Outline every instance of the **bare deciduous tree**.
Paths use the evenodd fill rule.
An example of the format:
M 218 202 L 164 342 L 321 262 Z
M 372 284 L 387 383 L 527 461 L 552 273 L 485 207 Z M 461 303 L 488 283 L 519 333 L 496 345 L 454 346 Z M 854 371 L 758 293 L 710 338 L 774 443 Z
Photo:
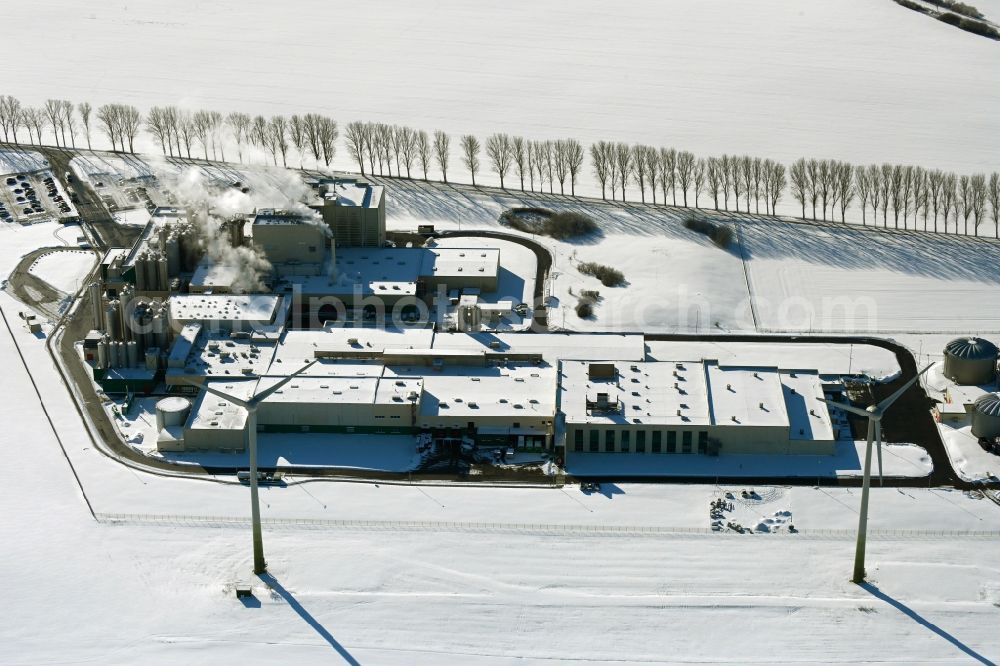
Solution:
M 43 108 L 50 127 L 52 131 L 55 146 L 60 146 L 58 130 L 59 131 L 62 117 L 61 102 L 55 99 L 47 99 Z
M 785 165 L 769 160 L 765 161 L 765 168 L 767 187 L 767 193 L 770 205 L 770 211 L 772 215 L 776 214 L 776 207 L 783 193 L 786 186 Z
M 520 181 L 520 188 L 523 192 L 525 188 L 525 175 L 528 164 L 528 156 L 527 143 L 523 137 L 517 136 L 511 139 L 512 159 Z
M 556 177 L 560 186 L 560 194 L 565 195 L 564 188 L 565 181 L 569 174 L 569 169 L 567 147 L 564 140 L 556 140 L 553 145 L 554 164 Z
M 303 117 L 296 114 L 289 117 L 288 126 L 288 135 L 300 158 L 300 170 L 304 168 L 304 154 L 309 146 Z
M 687 151 L 682 151 L 677 154 L 677 181 L 682 191 L 683 199 L 683 205 L 687 208 L 687 194 L 693 183 L 693 178 L 696 159 L 692 153 Z
M 70 137 L 71 146 L 75 149 L 75 139 L 76 129 L 74 109 L 73 103 L 67 100 L 60 101 L 62 116 L 62 127 L 64 130 L 69 129 Z M 65 134 L 63 134 L 63 141 L 65 146 Z
M 202 146 L 205 161 L 209 159 L 208 155 L 209 141 L 210 123 L 209 112 L 205 110 L 198 110 L 192 115 L 191 120 L 196 141 Z
M 154 106 L 148 112 L 145 124 L 146 130 L 156 138 L 161 145 L 161 149 L 164 155 L 167 155 L 169 142 L 169 130 L 167 125 L 163 108 Z M 172 154 L 172 145 L 170 153 Z
M 970 177 L 966 175 L 961 175 L 958 179 L 957 199 L 956 200 L 958 210 L 964 222 L 964 235 L 968 235 L 968 225 L 969 219 L 973 211 L 973 191 Z
M 499 177 L 501 189 L 505 189 L 505 177 L 510 168 L 513 161 L 513 152 L 509 135 L 500 133 L 490 135 L 486 140 L 485 151 L 487 156 L 494 171 Z M 463 138 L 463 150 L 466 155 L 467 167 L 470 162 L 468 149 Z
M 418 157 L 421 167 L 424 181 L 428 181 L 428 172 L 432 158 L 432 153 L 431 144 L 427 132 L 423 130 L 419 130 L 416 134 L 416 148 Z
M 808 170 L 808 163 L 803 157 L 793 163 L 789 172 L 792 196 L 801 204 L 801 218 L 806 219 L 806 203 L 809 198 L 810 184 L 810 180 Z
M 956 234 L 957 232 L 957 209 L 956 204 L 957 198 L 958 180 L 955 174 L 951 173 L 947 173 L 942 177 L 941 198 L 941 205 L 944 227 L 944 232 L 947 233 L 948 217 L 951 215 L 956 216 Z
M 4 141 L 10 141 L 12 135 L 16 144 L 17 141 L 16 132 L 22 121 L 22 109 L 21 102 L 16 98 L 10 95 L 0 96 L 0 125 L 4 133 Z
M 835 165 L 835 189 L 837 201 L 839 202 L 842 223 L 846 223 L 846 212 L 856 193 L 853 176 L 853 168 L 849 163 L 843 162 L 837 162 Z
M 91 149 L 91 137 L 90 122 L 92 110 L 92 105 L 88 102 L 82 102 L 77 105 L 77 110 L 80 116 L 84 129 L 87 141 L 88 149 Z
M 598 180 L 601 186 L 602 194 L 602 199 L 607 199 L 606 190 L 609 179 L 612 177 L 611 155 L 613 150 L 610 143 L 604 141 L 600 141 L 590 146 L 591 161 L 595 176 Z
M 720 160 L 714 157 L 708 157 L 706 165 L 706 171 L 708 191 L 712 196 L 715 210 L 719 210 L 719 196 L 722 185 L 722 178 Z
M 319 143 L 322 157 L 325 166 L 329 167 L 335 156 L 336 146 L 336 142 L 339 137 L 339 129 L 336 121 L 329 117 L 321 116 L 319 120 Z
M 622 143 L 615 144 L 614 161 L 614 167 L 618 181 L 621 185 L 622 201 L 626 201 L 626 192 L 627 184 L 634 168 L 633 154 L 628 144 Z
M 238 150 L 238 158 L 242 164 L 243 158 L 242 151 L 244 142 L 248 140 L 248 136 L 251 123 L 251 119 L 249 115 L 241 112 L 230 112 L 226 118 L 226 122 L 230 128 L 236 142 Z
M 438 130 L 434 134 L 434 154 L 439 168 L 442 174 L 442 179 L 444 183 L 448 183 L 447 176 L 447 172 L 450 156 L 450 139 L 449 135 L 442 131 Z
M 854 167 L 854 187 L 860 204 L 862 209 L 862 220 L 863 226 L 866 225 L 866 212 L 867 206 L 871 193 L 871 182 L 868 170 L 863 166 Z
M 411 178 L 411 169 L 417 157 L 417 134 L 412 128 L 406 127 L 402 127 L 398 129 L 399 155 L 406 172 L 406 178 Z
M 929 204 L 933 215 L 933 229 L 935 233 L 938 231 L 937 225 L 941 202 L 944 179 L 944 173 L 935 169 L 927 173 L 927 191 L 929 200 Z
M 361 174 L 365 176 L 365 165 L 364 163 L 367 137 L 368 136 L 364 122 L 358 121 L 352 121 L 345 126 L 345 139 L 348 150 L 352 157 L 357 161 Z
M 672 205 L 676 205 L 676 183 L 677 151 L 672 148 L 660 148 L 658 152 L 659 156 L 658 177 L 663 195 L 663 203 L 667 204 L 667 195 L 668 187 L 671 194 Z
M 639 187 L 641 202 L 645 203 L 645 190 L 648 179 L 647 163 L 646 156 L 646 146 L 637 144 L 632 147 L 632 162 L 634 166 L 632 174 L 635 184 Z
M 706 183 L 706 175 L 707 167 L 706 160 L 702 159 L 698 159 L 695 164 L 693 174 L 693 181 L 695 196 L 695 207 L 699 209 L 700 205 L 699 202 L 700 194 L 704 191 Z
M 567 166 L 569 171 L 571 187 L 571 195 L 575 197 L 575 185 L 584 160 L 584 151 L 580 142 L 574 139 L 568 139 L 565 141 L 566 147 L 566 152 Z
M 971 199 L 971 206 L 974 219 L 974 235 L 978 237 L 978 231 L 981 224 L 985 221 L 985 217 L 984 213 L 988 195 L 987 181 L 985 175 L 981 174 L 977 174 L 970 177 Z
M 480 167 L 479 154 L 481 147 L 479 140 L 473 135 L 463 135 L 460 140 L 463 162 L 471 174 L 472 182 L 472 186 L 476 185 L 475 177 Z
M 992 217 L 995 227 L 995 237 L 1000 239 L 1000 174 L 993 172 L 990 177 L 987 188 L 987 195 L 990 205 Z

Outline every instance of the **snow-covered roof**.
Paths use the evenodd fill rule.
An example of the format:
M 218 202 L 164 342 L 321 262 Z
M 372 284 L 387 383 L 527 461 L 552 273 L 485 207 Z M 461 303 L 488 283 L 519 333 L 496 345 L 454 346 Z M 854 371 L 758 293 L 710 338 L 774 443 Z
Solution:
M 412 373 L 423 377 L 424 392 L 420 407 L 420 414 L 425 417 L 440 416 L 461 417 L 466 416 L 480 418 L 491 416 L 524 417 L 554 416 L 556 407 L 555 399 L 556 370 L 553 366 L 537 367 L 530 365 L 510 365 L 503 367 L 477 367 L 447 366 L 438 372 L 427 367 L 386 366 L 385 376 L 407 377 Z
M 705 374 L 700 361 L 674 362 L 600 362 L 614 367 L 614 374 L 607 378 L 591 377 L 591 361 L 563 361 L 562 366 L 560 406 L 569 423 L 705 425 L 711 423 Z M 602 393 L 613 409 L 603 410 L 588 409 L 588 403 L 597 403 Z
M 420 271 L 421 277 L 466 277 L 470 276 L 479 277 L 496 277 L 499 270 L 500 251 L 496 248 L 455 248 L 436 247 L 422 250 L 422 263 Z
M 277 312 L 281 297 L 273 294 L 215 295 L 209 294 L 174 294 L 168 300 L 171 321 L 185 323 L 193 321 L 212 322 L 272 322 Z

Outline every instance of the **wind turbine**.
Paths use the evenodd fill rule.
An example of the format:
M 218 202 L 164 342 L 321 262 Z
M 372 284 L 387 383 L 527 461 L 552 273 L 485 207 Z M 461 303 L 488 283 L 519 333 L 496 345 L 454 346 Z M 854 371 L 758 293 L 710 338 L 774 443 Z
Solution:
M 865 555 L 871 469 L 872 445 L 874 440 L 877 445 L 877 450 L 880 484 L 882 483 L 882 447 L 881 420 L 888 408 L 927 372 L 933 364 L 925 367 L 903 386 L 880 403 L 873 404 L 865 409 L 819 397 L 819 400 L 839 409 L 868 418 L 867 442 L 864 467 L 861 505 L 853 577 L 852 582 L 859 584 L 865 581 Z
M 248 442 L 250 473 L 251 507 L 253 546 L 254 574 L 263 574 L 267 567 L 263 552 L 258 493 L 257 442 L 257 410 L 261 402 L 316 363 L 319 359 L 314 359 L 298 370 L 283 378 L 274 384 L 256 393 L 249 398 L 240 398 L 214 388 L 206 382 L 200 386 L 207 392 L 225 399 L 248 410 Z M 192 381 L 185 382 L 198 386 Z M 261 377 L 251 378 L 259 381 Z

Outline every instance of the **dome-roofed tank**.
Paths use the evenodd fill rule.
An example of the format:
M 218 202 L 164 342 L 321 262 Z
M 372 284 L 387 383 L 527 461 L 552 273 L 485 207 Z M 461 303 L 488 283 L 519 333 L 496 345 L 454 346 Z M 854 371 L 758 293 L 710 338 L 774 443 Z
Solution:
M 989 438 L 1000 437 L 1000 395 L 992 392 L 979 397 L 974 404 L 972 415 L 972 434 L 977 437 L 984 437 Z
M 954 339 L 946 345 L 944 351 L 944 375 L 960 385 L 980 385 L 993 383 L 995 377 L 998 349 L 994 344 L 987 340 L 974 337 Z

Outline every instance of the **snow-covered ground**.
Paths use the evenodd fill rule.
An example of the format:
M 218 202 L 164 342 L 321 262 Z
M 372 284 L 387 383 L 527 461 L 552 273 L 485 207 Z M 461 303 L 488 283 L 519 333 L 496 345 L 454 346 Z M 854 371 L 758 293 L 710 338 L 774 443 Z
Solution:
M 723 251 L 707 238 L 683 227 L 679 213 L 637 205 L 617 205 L 598 202 L 553 200 L 545 196 L 442 187 L 415 182 L 384 181 L 389 189 L 387 212 L 389 228 L 414 229 L 419 223 L 432 223 L 441 229 L 488 227 L 518 233 L 499 225 L 497 218 L 504 209 L 519 206 L 536 206 L 583 211 L 597 220 L 601 235 L 573 242 L 534 237 L 553 253 L 551 292 L 560 308 L 550 313 L 550 325 L 575 330 L 637 330 L 647 332 L 836 332 L 941 334 L 1000 331 L 1000 244 L 989 240 L 878 231 L 831 225 L 815 225 L 732 214 L 720 214 L 715 221 L 739 228 L 739 241 Z M 619 267 L 629 285 L 609 289 L 576 269 L 585 260 Z M 592 319 L 579 319 L 573 310 L 580 289 L 597 289 L 602 297 Z
M 27 173 L 47 169 L 49 166 L 48 160 L 44 158 L 41 154 L 33 150 L 0 149 L 0 175 Z
M 30 273 L 41 279 L 64 293 L 75 293 L 79 288 L 83 279 L 94 266 L 96 259 L 94 253 L 88 250 L 58 250 L 44 254 L 34 261 L 29 269 Z

